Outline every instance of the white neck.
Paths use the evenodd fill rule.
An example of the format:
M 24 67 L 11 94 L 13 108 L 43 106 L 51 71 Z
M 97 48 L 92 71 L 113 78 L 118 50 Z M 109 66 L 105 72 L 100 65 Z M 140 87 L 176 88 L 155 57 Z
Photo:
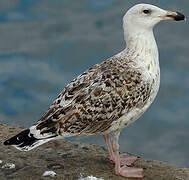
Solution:
M 159 58 L 157 46 L 154 36 L 153 31 L 151 30 L 147 30 L 145 31 L 133 32 L 129 34 L 128 35 L 125 31 L 125 38 L 127 46 L 126 49 L 127 53 L 131 51 L 137 52 L 139 56 L 143 57 L 144 58 L 150 55 L 155 56 L 154 58 L 157 60 L 159 60 Z
M 124 30 L 124 36 L 127 44 L 126 49 L 125 49 L 120 53 L 116 56 L 120 56 L 125 58 L 129 57 L 129 59 L 134 59 L 135 62 L 140 66 L 145 67 L 150 71 L 154 71 L 159 72 L 159 55 L 157 46 L 152 29 L 133 31 L 132 30 L 127 28 L 127 31 L 125 27 Z

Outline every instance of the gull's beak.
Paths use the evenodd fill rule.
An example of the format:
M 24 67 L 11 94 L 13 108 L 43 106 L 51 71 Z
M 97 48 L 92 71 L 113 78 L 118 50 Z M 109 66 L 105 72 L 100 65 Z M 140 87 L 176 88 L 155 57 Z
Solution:
M 186 19 L 184 15 L 178 12 L 167 11 L 166 15 L 162 16 L 162 19 L 165 20 L 173 20 L 178 21 L 185 20 Z

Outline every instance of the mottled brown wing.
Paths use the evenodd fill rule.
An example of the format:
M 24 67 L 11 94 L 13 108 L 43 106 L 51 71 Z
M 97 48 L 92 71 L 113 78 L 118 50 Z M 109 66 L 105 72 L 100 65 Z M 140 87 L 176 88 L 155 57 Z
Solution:
M 71 135 L 95 134 L 104 132 L 109 129 L 113 121 L 115 121 L 121 117 L 123 113 L 128 112 L 135 107 L 143 107 L 150 94 L 150 86 L 147 82 L 145 83 L 142 79 L 141 73 L 136 69 L 130 67 L 128 63 L 121 63 L 116 60 L 118 59 L 111 59 L 95 66 L 73 80 L 61 93 L 41 119 L 37 123 L 37 127 L 42 133 L 55 133 L 63 135 L 63 134 L 67 133 Z

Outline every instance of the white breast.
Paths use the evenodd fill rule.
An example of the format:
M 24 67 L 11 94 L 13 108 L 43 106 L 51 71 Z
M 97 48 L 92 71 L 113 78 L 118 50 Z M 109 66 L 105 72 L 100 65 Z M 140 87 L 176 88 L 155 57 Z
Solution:
M 154 100 L 156 96 L 159 89 L 160 81 L 159 55 L 157 47 L 156 42 L 153 35 L 153 31 L 152 33 L 147 33 L 146 36 L 144 34 L 140 34 L 135 37 L 137 38 L 131 38 L 128 42 L 127 48 L 125 50 L 115 56 L 128 59 L 128 58 L 132 60 L 133 62 L 133 66 L 138 69 L 140 70 L 144 80 L 145 81 L 149 82 L 152 86 L 151 87 L 151 94 L 149 99 L 145 106 L 142 108 L 135 108 L 131 111 L 129 113 L 125 113 L 118 121 L 114 122 L 113 123 L 112 129 L 109 131 L 114 131 L 122 128 L 129 125 L 131 123 L 138 119 L 149 107 Z

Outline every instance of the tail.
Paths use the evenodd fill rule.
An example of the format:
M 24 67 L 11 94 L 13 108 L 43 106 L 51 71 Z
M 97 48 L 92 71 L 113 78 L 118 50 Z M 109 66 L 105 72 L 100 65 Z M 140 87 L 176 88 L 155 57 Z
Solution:
M 50 137 L 44 138 L 37 139 L 39 138 L 34 137 L 34 136 L 30 131 L 30 129 L 26 129 L 15 136 L 9 139 L 4 142 L 4 145 L 11 145 L 18 149 L 18 150 L 23 151 L 29 151 L 47 142 L 56 138 L 58 136 L 56 135 Z

